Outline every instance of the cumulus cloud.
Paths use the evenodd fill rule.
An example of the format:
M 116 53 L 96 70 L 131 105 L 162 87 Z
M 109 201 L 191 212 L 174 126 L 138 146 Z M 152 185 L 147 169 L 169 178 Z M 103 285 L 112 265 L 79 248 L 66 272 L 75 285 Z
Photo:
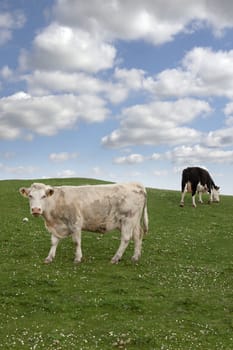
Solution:
M 66 169 L 62 171 L 57 173 L 57 177 L 62 178 L 72 177 L 76 176 L 76 175 L 75 171 L 74 171 L 70 169 Z
M 223 147 L 232 146 L 233 144 L 233 128 L 231 125 L 231 127 L 219 129 L 219 130 L 212 131 L 208 132 L 206 137 L 203 141 L 204 144 L 210 147 Z
M 151 157 L 149 158 L 152 160 L 156 160 L 154 161 L 161 159 L 162 155 L 161 157 L 161 154 L 157 153 L 153 153 Z
M 171 96 L 175 97 L 190 96 L 222 96 L 230 98 L 233 98 L 233 50 L 227 51 L 214 51 L 210 48 L 196 47 L 187 53 L 183 59 L 181 67 L 174 69 L 167 69 L 158 74 L 154 82 L 152 87 L 155 91 L 155 92 L 161 96 Z
M 150 156 L 144 156 L 140 154 L 132 154 L 128 156 L 117 157 L 113 159 L 113 163 L 120 165 L 133 165 L 142 163 L 146 161 L 168 160 L 177 166 L 178 172 L 180 172 L 184 166 L 200 166 L 205 168 L 205 166 L 199 164 L 214 163 L 220 163 L 218 164 L 227 163 L 233 164 L 233 150 L 223 150 L 220 148 L 214 148 L 208 147 L 201 145 L 197 144 L 188 146 L 184 145 L 175 147 L 175 148 L 160 154 L 155 153 Z M 153 173 L 157 176 L 167 175 L 167 170 L 160 170 L 156 169 Z
M 162 158 L 162 155 L 158 153 L 154 153 L 150 156 L 144 156 L 140 154 L 131 154 L 127 156 L 125 156 L 117 157 L 113 159 L 113 163 L 118 164 L 130 164 L 128 165 L 134 164 L 138 164 L 148 160 L 156 161 Z
M 6 44 L 12 37 L 12 32 L 17 29 L 22 28 L 25 23 L 26 19 L 25 14 L 21 11 L 15 11 L 9 12 L 5 11 L 0 13 L 0 46 Z
M 168 171 L 166 170 L 157 170 L 153 171 L 153 174 L 158 177 L 163 177 L 168 175 Z
M 79 0 L 71 2 L 68 0 L 58 0 L 54 7 L 54 14 L 57 20 L 64 25 L 78 26 L 93 33 L 99 32 L 103 37 L 113 39 L 132 40 L 143 39 L 154 44 L 161 44 L 170 41 L 179 33 L 183 31 L 191 31 L 204 25 L 210 26 L 215 34 L 220 35 L 224 29 L 233 26 L 233 6 L 231 2 L 226 0 L 221 2 L 217 0 L 209 1 L 200 0 L 192 1 L 181 0 L 178 2 L 172 2 L 169 0 L 159 1 L 144 0 L 143 3 L 141 1 L 129 0 L 122 1 L 118 0 L 106 2 L 103 7 L 101 0 L 83 1 Z
M 3 67 L 0 71 L 0 77 L 1 77 L 6 80 L 12 78 L 13 74 L 12 70 L 11 70 L 7 65 Z
M 72 73 L 61 71 L 55 71 L 35 70 L 30 74 L 26 74 L 21 77 L 21 79 L 26 81 L 28 86 L 28 90 L 31 94 L 41 96 L 46 94 L 55 93 L 67 93 L 82 94 L 99 95 L 103 96 L 107 99 L 113 103 L 118 103 L 124 101 L 127 97 L 129 92 L 129 88 L 121 82 L 113 79 L 113 81 L 100 79 L 90 74 L 82 72 L 76 72 Z
M 228 103 L 225 107 L 224 110 L 225 115 L 229 117 L 232 117 L 233 113 L 233 102 Z
M 129 145 L 142 144 L 152 145 L 165 144 L 174 144 L 191 143 L 201 138 L 202 133 L 194 129 L 185 126 L 185 125 L 198 117 L 212 111 L 208 103 L 204 101 L 192 99 L 182 99 L 174 102 L 172 101 L 154 102 L 146 105 L 138 105 L 124 109 L 122 113 L 122 118 L 119 129 L 114 130 L 111 134 L 102 138 L 103 145 L 110 147 L 124 147 Z
M 49 155 L 49 159 L 52 161 L 57 162 L 62 162 L 72 159 L 74 159 L 78 157 L 78 153 L 71 153 L 65 152 L 61 152 L 59 153 L 52 153 Z
M 28 88 L 30 92 L 36 95 L 42 95 L 47 94 L 51 92 L 56 93 L 56 92 L 65 93 L 69 92 L 72 93 L 79 93 L 98 94 L 104 90 L 104 83 L 92 76 L 82 72 L 76 73 L 69 73 L 61 71 L 55 71 L 35 70 L 32 74 L 26 75 L 22 78 L 28 82 Z
M 12 35 L 11 31 L 10 30 L 2 29 L 0 31 L 0 46 L 4 45 L 7 42 L 11 39 Z
M 114 47 L 97 36 L 93 36 L 88 32 L 81 29 L 62 26 L 54 22 L 52 23 L 42 31 L 38 33 L 33 42 L 33 47 L 32 52 L 22 51 L 19 59 L 20 63 L 21 69 L 29 68 L 47 70 L 62 70 L 70 72 L 81 70 L 94 73 L 104 69 L 112 68 L 115 59 L 116 51 Z
M 70 24 L 74 26 L 78 25 L 91 32 L 98 32 L 104 37 L 114 39 L 122 39 L 127 40 L 147 38 L 154 42 L 159 43 L 170 40 L 173 34 L 182 29 L 181 25 L 174 19 L 174 21 L 160 21 L 158 17 L 160 14 L 156 12 L 156 6 L 150 6 L 150 1 L 145 1 L 142 7 L 138 2 L 126 1 L 122 2 L 118 1 L 108 1 L 103 7 L 100 1 L 96 0 L 89 2 L 78 1 L 71 3 L 72 10 L 68 4 L 67 0 L 57 1 L 54 11 L 57 20 L 65 24 Z
M 233 97 L 233 50 L 229 51 L 219 51 L 215 52 L 209 48 L 203 48 L 197 47 L 188 52 L 185 56 L 180 67 L 164 70 L 155 77 L 147 76 L 145 71 L 138 69 L 124 69 L 116 68 L 112 77 L 108 81 L 100 79 L 86 72 L 69 72 L 54 69 L 60 64 L 51 66 L 51 71 L 43 69 L 36 69 L 32 74 L 24 75 L 23 79 L 27 81 L 29 93 L 37 95 L 42 95 L 52 93 L 65 93 L 70 92 L 76 94 L 94 94 L 101 95 L 113 103 L 119 103 L 124 101 L 132 91 L 149 92 L 152 99 L 155 94 L 158 97 L 179 97 L 194 96 L 198 97 L 215 96 Z M 1 73 L 6 75 L 12 72 L 6 68 Z M 51 59 L 45 61 L 51 63 Z
M 9 176 L 23 176 L 25 177 L 35 175 L 37 172 L 38 168 L 33 166 L 15 166 L 13 167 L 5 165 L 0 163 L 0 170 L 2 173 L 6 173 L 11 175 Z
M 75 96 L 71 94 L 61 95 L 51 95 L 39 97 L 34 97 L 23 92 L 22 92 L 0 99 L 0 139 L 14 139 L 22 136 L 25 131 L 48 136 L 56 134 L 60 130 L 74 127 L 78 121 L 93 122 L 101 122 L 107 117 L 108 111 L 105 106 L 104 101 L 96 96 L 85 95 Z
M 233 104 L 229 102 L 224 111 L 226 118 L 226 128 L 205 133 L 195 129 L 194 121 L 212 111 L 209 103 L 198 99 L 217 96 L 233 99 L 233 51 L 215 51 L 210 48 L 196 47 L 186 53 L 179 65 L 172 69 L 167 69 L 152 77 L 145 70 L 133 68 L 129 69 L 116 67 L 118 61 L 116 41 L 144 40 L 156 46 L 173 40 L 178 33 L 191 33 L 204 26 L 210 26 L 216 35 L 221 35 L 226 28 L 233 27 L 233 3 L 226 0 L 221 1 L 215 0 L 209 1 L 201 0 L 191 1 L 181 0 L 177 2 L 144 0 L 106 1 L 103 7 L 102 0 L 83 1 L 55 0 L 50 24 L 36 33 L 30 49 L 22 50 L 19 59 L 23 82 L 27 83 L 27 93 L 22 92 L 0 99 L 0 139 L 12 140 L 20 137 L 32 139 L 34 134 L 51 136 L 64 129 L 73 128 L 81 121 L 90 122 L 103 122 L 109 114 L 106 104 L 123 102 L 132 93 L 141 93 L 141 101 L 146 96 L 147 101 L 159 99 L 154 102 L 124 108 L 120 114 L 120 126 L 102 139 L 102 144 L 107 147 L 126 147 L 130 145 L 181 145 L 166 155 L 168 159 L 175 159 L 179 162 L 187 161 L 193 152 L 195 161 L 205 160 L 204 155 L 209 152 L 210 160 L 216 158 L 219 163 L 221 158 L 230 161 L 231 151 L 220 151 L 220 147 L 233 145 Z M 0 46 L 12 38 L 13 31 L 22 27 L 26 19 L 22 12 L 0 13 Z M 114 162 L 118 164 L 138 164 L 146 160 L 157 160 L 163 157 L 155 152 L 150 158 L 134 153 L 128 156 L 115 158 Z M 3 85 L 17 75 L 7 65 L 0 70 Z M 74 156 L 63 153 L 50 154 L 50 161 L 64 161 Z M 73 170 L 65 170 L 60 176 L 74 176 Z M 158 101 L 173 97 L 179 100 Z M 197 143 L 201 145 L 191 146 Z
M 146 73 L 144 70 L 138 69 L 132 68 L 134 69 L 116 68 L 114 74 L 114 78 L 118 81 L 119 81 L 130 90 L 139 90 L 148 89 L 148 87 L 150 87 L 151 78 L 149 77 L 145 77 Z
M 126 156 L 118 157 L 113 160 L 113 163 L 118 164 L 129 164 L 142 163 L 145 159 L 146 158 L 139 154 L 132 154 L 128 156 Z
M 193 166 L 200 163 L 209 163 L 213 162 L 218 163 L 233 163 L 233 151 L 228 150 L 224 150 L 213 148 L 204 147 L 199 145 L 189 146 L 183 146 L 175 147 L 175 149 L 166 153 L 166 157 L 170 160 L 176 164 L 181 165 L 188 165 Z

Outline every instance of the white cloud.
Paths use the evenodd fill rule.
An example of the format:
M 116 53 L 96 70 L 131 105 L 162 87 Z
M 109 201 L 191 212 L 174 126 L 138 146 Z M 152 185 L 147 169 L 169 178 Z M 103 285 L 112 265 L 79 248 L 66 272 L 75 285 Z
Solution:
M 213 131 L 210 131 L 203 142 L 206 145 L 210 147 L 223 147 L 232 146 L 233 144 L 233 128 L 232 126 L 230 127 L 221 129 Z
M 110 147 L 124 147 L 131 145 L 147 144 L 147 145 L 192 143 L 200 139 L 202 135 L 202 133 L 194 129 L 184 126 L 186 124 L 200 116 L 210 112 L 211 109 L 208 103 L 204 101 L 191 99 L 183 99 L 173 102 L 156 102 L 145 105 L 137 105 L 123 110 L 120 128 L 115 130 L 109 135 L 102 138 L 103 145 Z
M 98 95 L 102 95 L 109 100 L 114 103 L 118 103 L 123 101 L 127 97 L 128 93 L 128 87 L 118 82 L 105 81 L 97 78 L 89 74 L 83 72 L 73 73 L 69 73 L 61 71 L 55 71 L 35 70 L 30 74 L 22 76 L 22 80 L 26 80 L 28 85 L 28 89 L 31 94 L 40 96 L 41 95 L 58 92 L 59 93 L 69 93 Z
M 181 0 L 177 2 L 173 2 L 169 0 L 159 1 L 146 0 L 142 1 L 128 0 L 122 1 L 118 0 L 106 2 L 103 7 L 99 0 L 85 1 L 78 0 L 71 2 L 67 0 L 59 0 L 54 7 L 54 14 L 59 23 L 65 25 L 78 26 L 90 32 L 94 33 L 98 32 L 103 37 L 113 39 L 132 40 L 143 39 L 154 44 L 161 44 L 172 40 L 174 36 L 183 31 L 190 31 L 197 30 L 200 26 L 207 25 L 213 28 L 213 32 L 218 35 L 226 28 L 233 26 L 232 14 L 233 10 L 233 4 L 229 1 L 224 1 L 220 2 L 217 0 L 209 1 L 201 0 L 191 1 Z
M 37 167 L 29 166 L 15 166 L 13 167 L 5 165 L 0 163 L 0 168 L 1 172 L 3 172 L 7 174 L 7 176 L 21 176 L 26 177 L 30 175 L 36 176 L 34 175 L 37 173 L 38 169 Z
M 10 30 L 2 29 L 0 31 L 0 46 L 4 45 L 4 44 L 10 40 L 11 40 L 12 36 L 12 34 Z
M 161 159 L 161 154 L 157 153 L 153 153 L 151 157 L 149 158 L 152 160 L 156 160 L 154 161 Z
M 1 12 L 0 15 L 0 46 L 6 44 L 12 38 L 12 34 L 13 30 L 17 29 L 22 28 L 26 20 L 25 15 L 20 11 L 13 11 L 11 12 Z
M 77 73 L 68 73 L 61 71 L 54 71 L 34 70 L 31 75 L 26 75 L 23 77 L 27 82 L 29 91 L 34 94 L 39 95 L 47 94 L 51 92 L 64 92 L 97 94 L 103 91 L 104 89 L 103 83 L 96 78 L 90 75 L 81 72 Z
M 76 175 L 75 171 L 69 169 L 65 169 L 67 170 L 64 170 L 60 172 L 57 173 L 57 177 L 61 178 L 72 177 L 76 176 Z
M 152 89 L 160 96 L 173 96 L 177 97 L 188 96 L 224 96 L 229 98 L 233 98 L 233 50 L 227 51 L 219 51 L 215 52 L 209 48 L 196 47 L 187 53 L 182 61 L 182 66 L 175 69 L 168 69 L 163 71 L 157 75 L 156 79 L 153 83 Z
M 233 98 L 233 50 L 229 51 L 219 51 L 215 52 L 209 48 L 196 47 L 187 53 L 183 59 L 180 67 L 164 70 L 155 77 L 147 76 L 145 71 L 138 69 L 124 69 L 116 68 L 112 77 L 112 79 L 102 80 L 84 72 L 67 72 L 60 70 L 55 70 L 56 65 L 54 65 L 51 71 L 37 69 L 31 74 L 21 77 L 28 82 L 28 90 L 33 94 L 39 95 L 48 94 L 54 92 L 64 93 L 69 92 L 83 94 L 96 94 L 101 95 L 113 103 L 119 103 L 124 101 L 129 96 L 130 92 L 137 91 L 150 93 L 149 97 L 178 97 L 178 98 L 190 96 L 203 97 L 215 96 Z M 10 74 L 11 72 L 5 69 L 5 74 Z
M 25 130 L 31 134 L 32 133 L 49 136 L 54 134 L 63 129 L 75 127 L 78 121 L 84 121 L 89 123 L 96 122 L 101 122 L 107 117 L 108 111 L 105 107 L 105 102 L 96 96 L 85 95 L 75 96 L 71 94 L 63 95 L 52 95 L 40 97 L 34 97 L 23 92 L 21 92 L 11 96 L 0 99 L 0 139 L 14 139 L 19 137 L 23 137 Z
M 143 70 L 137 69 L 133 69 L 127 70 L 129 69 L 124 69 L 116 68 L 114 74 L 115 79 L 121 82 L 123 85 L 132 90 L 139 90 L 143 89 L 143 87 L 145 79 L 145 73 Z
M 117 39 L 130 40 L 147 38 L 147 39 L 156 43 L 160 43 L 171 39 L 172 35 L 181 29 L 180 24 L 175 21 L 166 22 L 159 19 L 159 13 L 156 13 L 156 6 L 150 6 L 149 1 L 145 1 L 142 5 L 137 2 L 127 1 L 122 2 L 118 1 L 111 1 L 102 6 L 98 0 L 94 0 L 90 2 L 76 1 L 71 4 L 66 0 L 58 1 L 54 11 L 56 16 L 56 17 L 60 23 L 68 24 L 74 26 L 78 25 L 87 30 L 94 33 L 98 32 L 104 37 L 112 39 Z
M 0 15 L 0 29 L 3 28 L 12 29 L 17 28 L 21 28 L 25 23 L 26 19 L 24 13 L 21 11 L 15 11 L 11 12 L 1 12 Z
M 230 127 L 233 127 L 233 116 L 228 116 L 230 117 L 227 117 L 226 121 L 225 119 L 225 124 Z
M 228 103 L 225 107 L 224 110 L 225 115 L 230 116 L 232 116 L 233 112 L 233 102 Z
M 168 175 L 168 171 L 166 170 L 156 170 L 152 173 L 156 176 L 159 177 L 163 177 Z
M 62 162 L 66 161 L 70 159 L 74 159 L 78 157 L 78 154 L 76 153 L 60 152 L 62 153 L 52 153 L 49 155 L 49 159 L 52 161 L 57 162 Z
M 142 163 L 145 159 L 146 158 L 139 154 L 132 154 L 128 156 L 126 156 L 118 157 L 113 160 L 113 163 L 118 164 L 129 164 Z
M 20 63 L 21 69 L 25 69 L 29 67 L 36 69 L 48 70 L 62 70 L 70 72 L 81 70 L 94 73 L 104 69 L 112 68 L 116 53 L 115 47 L 103 41 L 97 36 L 92 35 L 86 31 L 79 29 L 66 26 L 61 26 L 56 23 L 52 23 L 36 36 L 33 43 L 33 48 L 32 52 L 22 51 L 19 59 Z
M 114 173 L 110 172 L 108 166 L 106 168 L 102 166 L 94 166 L 87 174 L 86 172 L 84 176 L 89 177 L 90 177 L 90 171 L 94 175 L 91 177 L 96 177 L 100 179 L 107 180 L 105 181 L 110 181 L 110 178 L 113 181 L 118 181 L 118 178 Z
M 174 149 L 164 154 L 155 153 L 150 156 L 142 156 L 131 149 L 126 156 L 114 158 L 113 162 L 117 164 L 140 164 L 145 161 L 154 161 L 168 159 L 177 164 L 216 162 L 220 163 L 227 162 L 232 163 L 232 151 L 223 150 L 219 148 L 233 145 L 233 103 L 228 103 L 224 111 L 226 118 L 225 128 L 208 132 L 201 132 L 194 126 L 197 119 L 211 112 L 211 106 L 205 101 L 186 97 L 225 97 L 233 100 L 233 51 L 215 51 L 210 48 L 197 47 L 187 52 L 182 61 L 175 68 L 162 71 L 156 77 L 148 76 L 147 72 L 141 69 L 116 68 L 117 63 L 125 64 L 117 56 L 118 41 L 144 40 L 157 46 L 172 40 L 180 33 L 188 34 L 207 26 L 211 27 L 215 35 L 221 35 L 226 28 L 233 27 L 233 3 L 227 0 L 219 1 L 198 0 L 194 1 L 181 0 L 177 2 L 168 0 L 161 1 L 145 0 L 105 1 L 104 7 L 100 0 L 83 1 L 55 0 L 52 23 L 38 31 L 34 38 L 31 48 L 22 51 L 19 60 L 22 75 L 21 80 L 27 83 L 27 93 L 21 92 L 11 96 L 0 98 L 0 139 L 12 139 L 21 138 L 32 140 L 35 134 L 51 136 L 64 129 L 75 128 L 80 121 L 91 123 L 104 121 L 108 115 L 107 103 L 122 103 L 130 94 L 140 95 L 140 100 L 159 99 L 155 102 L 123 108 L 119 119 L 114 120 L 114 126 L 120 121 L 120 125 L 102 139 L 102 143 L 107 147 L 125 147 L 139 145 L 180 145 Z M 0 46 L 11 39 L 14 30 L 22 28 L 26 20 L 23 12 L 0 13 Z M 18 79 L 18 68 L 14 71 L 6 65 L 0 69 L 2 84 Z M 50 154 L 50 160 L 56 162 L 75 159 L 78 154 L 62 152 Z M 99 176 L 106 176 L 108 169 L 96 166 L 92 172 Z M 30 172 L 32 168 L 15 167 L 7 170 L 17 173 L 21 171 Z M 75 176 L 74 170 L 66 169 L 57 176 Z M 155 170 L 154 176 L 166 175 L 165 170 Z M 162 98 L 178 98 L 177 101 L 158 101 Z M 128 99 L 127 104 L 133 103 L 136 99 Z M 116 108 L 112 110 L 117 114 L 120 111 Z M 31 47 L 27 41 L 24 47 Z M 6 171 L 6 167 L 0 165 L 1 169 Z M 109 123 L 104 130 L 109 130 Z M 12 91 L 12 87 L 5 91 Z M 130 173 L 122 175 L 128 177 Z
M 103 175 L 103 172 L 101 168 L 97 166 L 92 169 L 92 170 L 95 176 L 99 176 Z
M 154 153 L 150 156 L 144 156 L 140 154 L 131 154 L 127 156 L 125 156 L 117 157 L 113 159 L 113 163 L 118 164 L 130 164 L 128 165 L 134 164 L 138 164 L 148 160 L 156 161 L 162 158 L 162 155 L 158 153 Z
M 11 69 L 7 66 L 7 65 L 3 67 L 0 71 L 0 76 L 4 79 L 8 79 L 12 77 L 13 75 L 13 73 Z
M 233 163 L 233 151 L 230 151 L 213 148 L 209 148 L 198 145 L 190 146 L 183 146 L 175 147 L 175 149 L 166 153 L 166 157 L 170 160 L 176 164 L 181 165 L 186 165 L 193 166 L 198 164 L 213 163 Z

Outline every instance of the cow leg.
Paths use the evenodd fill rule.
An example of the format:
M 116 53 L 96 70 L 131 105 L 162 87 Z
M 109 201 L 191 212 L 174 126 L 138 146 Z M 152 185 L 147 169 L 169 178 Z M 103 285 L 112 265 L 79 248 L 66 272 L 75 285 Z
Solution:
M 121 240 L 120 245 L 115 255 L 114 256 L 111 260 L 111 261 L 113 264 L 117 264 L 119 262 L 127 247 L 131 238 L 132 238 L 132 226 L 128 224 L 124 224 L 122 225 L 121 234 Z
M 202 196 L 202 192 L 200 192 L 198 193 L 199 197 L 199 203 L 203 204 Z
M 213 201 L 213 195 L 211 190 L 210 194 L 208 204 L 211 204 Z
M 192 194 L 192 206 L 195 207 L 196 207 L 195 197 L 195 193 L 193 196 Z
M 196 207 L 195 196 L 197 191 L 197 187 L 198 183 L 197 182 L 193 182 L 192 185 L 192 206 L 195 207 Z
M 184 200 L 185 194 L 187 191 L 187 184 L 185 180 L 185 179 L 182 178 L 181 191 L 181 196 L 180 207 L 183 207 L 184 205 Z
M 75 243 L 76 247 L 75 258 L 74 262 L 76 263 L 80 263 L 82 259 L 81 241 L 81 230 L 77 230 L 76 232 L 72 234 L 72 238 L 74 243 Z
M 44 261 L 44 262 L 48 264 L 49 263 L 51 263 L 54 258 L 56 254 L 56 252 L 57 246 L 60 240 L 60 239 L 55 236 L 52 233 L 51 238 L 51 244 L 52 244 L 48 255 Z
M 133 233 L 134 245 L 134 255 L 132 257 L 132 261 L 137 262 L 139 259 L 141 255 L 142 239 L 143 235 L 141 230 L 140 223 L 138 227 L 137 225 L 137 228 L 135 228 Z
M 184 206 L 184 202 L 185 192 L 184 190 L 181 195 L 180 207 L 183 207 Z

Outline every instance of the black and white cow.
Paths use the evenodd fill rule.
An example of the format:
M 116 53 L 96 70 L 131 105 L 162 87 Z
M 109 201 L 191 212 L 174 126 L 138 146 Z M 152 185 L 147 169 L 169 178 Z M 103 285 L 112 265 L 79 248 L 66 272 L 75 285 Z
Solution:
M 195 198 L 195 194 L 198 193 L 199 197 L 199 202 L 203 204 L 202 197 L 202 193 L 207 192 L 210 194 L 209 203 L 214 202 L 220 202 L 219 195 L 219 187 L 215 185 L 213 180 L 207 170 L 199 167 L 189 167 L 184 169 L 182 174 L 181 191 L 182 191 L 181 198 L 180 206 L 183 207 L 184 205 L 184 198 L 186 192 L 192 192 L 192 199 L 193 207 L 196 207 Z

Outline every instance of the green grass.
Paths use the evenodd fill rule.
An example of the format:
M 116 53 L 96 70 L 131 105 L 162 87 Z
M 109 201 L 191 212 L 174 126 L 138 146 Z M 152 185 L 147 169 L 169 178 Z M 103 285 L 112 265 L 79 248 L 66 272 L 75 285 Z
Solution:
M 222 196 L 220 204 L 205 204 L 192 208 L 190 195 L 186 196 L 185 208 L 179 208 L 180 192 L 148 189 L 148 205 L 150 225 L 149 234 L 144 238 L 142 258 L 138 264 L 134 264 L 130 261 L 133 251 L 133 243 L 128 248 L 119 265 L 111 265 L 110 260 L 119 245 L 119 233 L 115 232 L 104 235 L 84 232 L 82 244 L 84 259 L 80 265 L 74 265 L 74 247 L 71 239 L 67 238 L 60 243 L 54 263 L 48 265 L 42 264 L 50 246 L 50 237 L 46 230 L 42 219 L 30 217 L 28 201 L 18 194 L 18 187 L 30 185 L 31 181 L 0 181 L 1 200 L 0 205 L 1 220 L 0 231 L 0 349 L 93 350 L 127 349 L 166 350 L 210 350 L 233 349 L 233 226 L 232 221 L 233 197 Z M 82 179 L 51 179 L 44 182 L 56 185 L 63 184 L 93 184 L 99 181 Z M 29 218 L 28 224 L 21 221 L 25 217 Z

